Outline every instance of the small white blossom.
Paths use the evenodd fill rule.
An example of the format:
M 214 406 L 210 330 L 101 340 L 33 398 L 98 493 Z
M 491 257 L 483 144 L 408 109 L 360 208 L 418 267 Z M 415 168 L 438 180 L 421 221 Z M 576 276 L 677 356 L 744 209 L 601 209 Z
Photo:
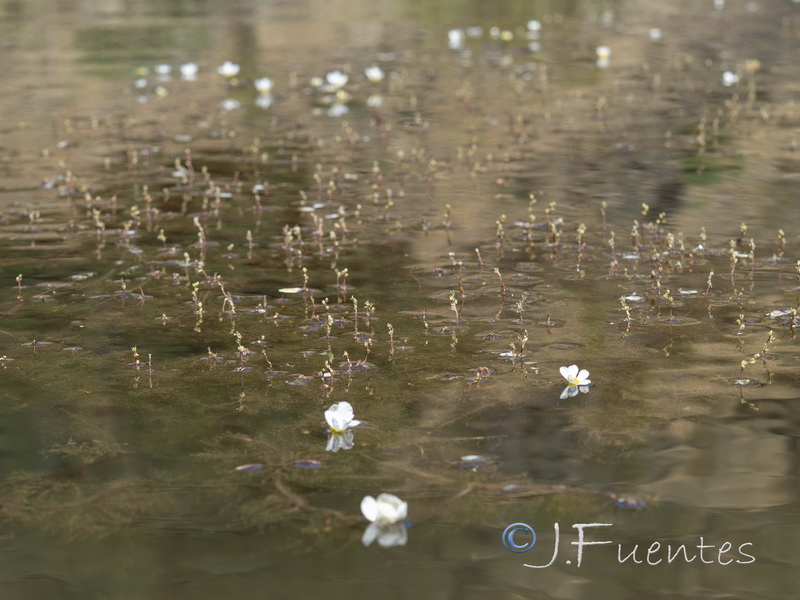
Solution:
M 384 72 L 377 66 L 372 66 L 364 70 L 365 74 L 369 81 L 373 83 L 377 83 L 383 80 L 385 76 Z
M 584 393 L 588 392 L 591 381 L 589 378 L 589 371 L 585 369 L 581 369 L 575 364 L 568 367 L 564 366 L 560 367 L 560 374 L 568 381 L 569 385 L 561 392 L 560 398 L 563 399 L 576 396 L 579 392 Z
M 611 50 L 609 46 L 601 45 L 596 48 L 596 54 L 598 59 L 609 59 L 611 55 Z
M 266 95 L 270 93 L 273 87 L 273 80 L 267 77 L 262 77 L 254 81 L 254 85 L 258 92 L 263 95 Z
M 729 87 L 739 82 L 739 77 L 737 74 L 730 71 L 725 71 L 722 75 L 722 81 L 724 86 Z
M 465 35 L 464 31 L 460 29 L 451 29 L 448 33 L 448 44 L 451 50 L 460 51 L 464 49 Z
M 361 506 L 362 514 L 371 522 L 380 525 L 386 525 L 398 523 L 407 517 L 407 503 L 394 495 L 386 493 L 382 493 L 376 498 L 367 496 L 362 499 Z
M 572 385 L 577 385 L 579 386 L 592 384 L 589 378 L 590 372 L 584 368 L 579 370 L 578 366 L 574 364 L 568 367 L 563 366 L 559 369 L 562 376 Z
M 325 418 L 330 430 L 334 434 L 343 434 L 350 428 L 360 425 L 360 421 L 354 419 L 354 413 L 351 403 L 344 401 L 332 405 L 324 414 Z
M 186 81 L 195 81 L 199 70 L 198 64 L 190 62 L 180 65 L 181 78 Z
M 382 492 L 376 499 L 370 496 L 363 497 L 361 504 L 362 515 L 371 522 L 362 536 L 362 543 L 367 546 L 377 539 L 380 546 L 385 547 L 404 545 L 407 541 L 407 531 L 403 521 L 407 516 L 407 503 L 394 495 Z
M 239 73 L 240 69 L 239 65 L 230 61 L 226 61 L 217 68 L 218 73 L 228 78 L 234 77 Z
M 337 89 L 341 88 L 348 82 L 349 78 L 346 74 L 337 70 L 330 72 L 326 75 L 326 81 L 332 86 Z

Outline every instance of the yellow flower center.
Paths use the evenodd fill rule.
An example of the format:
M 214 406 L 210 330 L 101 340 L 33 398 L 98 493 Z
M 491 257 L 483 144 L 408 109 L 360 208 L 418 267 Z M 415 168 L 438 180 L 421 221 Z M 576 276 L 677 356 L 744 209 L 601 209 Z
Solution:
M 569 381 L 570 385 L 579 385 L 580 383 L 580 381 L 576 378 L 568 378 L 568 383 Z

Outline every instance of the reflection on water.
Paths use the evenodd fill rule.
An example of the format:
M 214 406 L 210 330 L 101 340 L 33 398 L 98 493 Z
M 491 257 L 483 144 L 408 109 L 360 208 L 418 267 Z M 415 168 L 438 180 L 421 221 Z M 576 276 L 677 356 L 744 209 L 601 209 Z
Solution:
M 0 516 L 5 554 L 0 580 L 2 598 L 291 596 L 368 594 L 519 598 L 792 597 L 796 518 L 798 266 L 796 56 L 800 17 L 791 2 L 673 4 L 627 3 L 411 2 L 80 3 L 53 8 L 40 2 L 2 4 L 5 74 L 0 202 L 1 336 Z M 516 555 L 503 547 L 501 532 L 512 522 L 530 523 L 538 538 L 531 552 Z M 409 509 L 363 514 L 362 498 L 398 496 Z M 577 567 L 575 523 L 612 523 L 586 532 L 591 542 Z M 664 552 L 683 544 L 689 554 L 671 561 Z

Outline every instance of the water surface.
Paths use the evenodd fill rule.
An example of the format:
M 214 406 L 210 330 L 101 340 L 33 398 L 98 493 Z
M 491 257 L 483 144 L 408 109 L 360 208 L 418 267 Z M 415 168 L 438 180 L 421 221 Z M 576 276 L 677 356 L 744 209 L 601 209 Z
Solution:
M 555 598 L 787 598 L 796 592 L 797 400 L 798 254 L 797 47 L 800 18 L 796 3 L 539 3 L 501 2 L 278 3 L 83 4 L 5 3 L 2 8 L 4 75 L 0 253 L 0 452 L 3 598 L 180 598 L 333 596 Z M 409 503 L 406 545 L 362 546 L 361 498 L 392 492 Z M 329 452 L 324 410 L 349 401 L 362 425 L 352 431 L 354 447 Z M 512 522 L 530 523 L 539 536 L 532 551 L 514 555 L 502 545 L 501 533 Z M 559 367 L 575 364 L 590 371 L 592 386 L 565 399 Z M 588 540 L 614 543 L 587 547 L 577 567 L 575 523 L 609 523 L 586 531 Z M 235 77 L 216 72 L 225 60 L 241 65 Z M 561 548 L 553 565 L 539 570 L 553 555 L 557 522 Z M 272 78 L 271 94 L 258 94 L 254 81 Z M 324 77 L 335 70 L 349 77 L 339 88 Z M 373 65 L 386 75 L 373 83 L 363 72 Z M 180 71 L 190 61 L 199 67 L 195 80 Z M 609 63 L 598 62 L 598 46 L 610 47 Z M 666 547 L 688 549 L 670 562 Z

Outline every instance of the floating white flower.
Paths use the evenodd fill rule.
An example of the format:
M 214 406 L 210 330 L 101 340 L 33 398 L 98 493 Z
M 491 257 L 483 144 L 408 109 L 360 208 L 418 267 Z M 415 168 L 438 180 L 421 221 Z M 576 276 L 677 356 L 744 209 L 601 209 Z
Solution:
M 195 81 L 199 70 L 198 64 L 191 62 L 180 65 L 181 78 L 186 81 Z
M 568 381 L 569 385 L 561 392 L 560 398 L 563 399 L 576 396 L 579 392 L 584 393 L 588 392 L 591 382 L 588 370 L 584 369 L 579 370 L 578 366 L 574 364 L 568 367 L 564 366 L 560 367 L 560 374 Z
M 348 76 L 340 71 L 336 70 L 336 71 L 329 72 L 326 76 L 327 83 L 337 89 L 341 88 L 348 82 L 349 78 Z
M 597 47 L 596 50 L 597 61 L 596 62 L 597 66 L 601 68 L 607 68 L 610 64 L 611 50 L 609 46 L 602 45 Z
M 572 385 L 583 386 L 591 384 L 591 380 L 589 378 L 589 371 L 585 369 L 579 369 L 578 366 L 574 364 L 568 367 L 560 366 L 560 374 Z
M 385 76 L 384 72 L 377 66 L 372 66 L 365 69 L 365 74 L 369 81 L 373 83 L 377 83 L 383 80 Z
M 722 81 L 724 86 L 729 87 L 739 82 L 740 78 L 737 74 L 730 71 L 725 71 L 722 75 Z
M 448 31 L 448 44 L 451 50 L 458 51 L 462 51 L 465 46 L 465 32 L 461 29 L 452 29 Z
M 381 106 L 383 101 L 381 94 L 371 94 L 366 101 L 366 105 L 371 108 L 377 108 Z
M 239 73 L 240 69 L 239 65 L 230 61 L 226 61 L 217 68 L 218 73 L 228 78 L 234 77 Z
M 361 503 L 362 514 L 371 522 L 362 536 L 362 543 L 367 546 L 377 539 L 380 546 L 387 547 L 405 545 L 407 541 L 407 529 L 402 521 L 407 517 L 407 503 L 394 495 L 386 493 L 382 493 L 376 498 L 369 496 L 364 497 Z
M 273 87 L 273 80 L 267 77 L 262 77 L 254 81 L 254 85 L 258 92 L 263 95 L 269 95 Z
M 324 413 L 325 419 L 330 429 L 333 434 L 343 434 L 350 428 L 360 425 L 360 421 L 354 419 L 354 412 L 352 406 L 349 402 L 343 401 L 334 404 Z

